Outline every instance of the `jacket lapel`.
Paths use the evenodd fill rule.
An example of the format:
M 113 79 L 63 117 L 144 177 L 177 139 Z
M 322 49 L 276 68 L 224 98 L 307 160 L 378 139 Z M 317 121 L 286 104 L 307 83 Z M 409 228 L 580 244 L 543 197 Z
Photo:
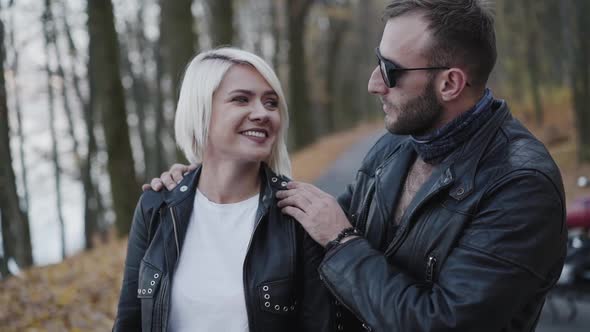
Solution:
M 379 245 L 385 240 L 387 232 L 386 231 L 396 206 L 405 180 L 404 176 L 399 175 L 406 174 L 416 155 L 408 139 L 406 139 L 401 145 L 399 149 L 377 168 L 375 175 L 375 192 L 373 196 L 373 202 L 365 202 L 364 204 L 371 204 L 364 208 L 369 208 L 366 223 L 366 235 L 372 243 Z M 374 221 L 379 219 L 379 223 Z

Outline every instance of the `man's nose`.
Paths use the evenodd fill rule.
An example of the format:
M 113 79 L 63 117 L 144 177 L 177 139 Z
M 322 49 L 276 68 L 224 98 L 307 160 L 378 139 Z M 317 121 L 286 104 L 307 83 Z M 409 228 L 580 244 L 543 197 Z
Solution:
M 368 84 L 368 92 L 372 94 L 381 95 L 385 95 L 389 90 L 384 81 L 381 74 L 379 67 L 377 65 L 371 74 Z

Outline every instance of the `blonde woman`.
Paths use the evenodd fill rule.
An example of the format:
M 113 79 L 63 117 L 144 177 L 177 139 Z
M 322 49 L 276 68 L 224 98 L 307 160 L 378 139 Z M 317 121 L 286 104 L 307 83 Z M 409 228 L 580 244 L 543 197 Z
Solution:
M 329 295 L 319 279 L 317 267 L 323 256 L 323 249 L 306 234 L 298 223 L 280 212 L 274 194 L 286 185 L 291 170 L 285 142 L 288 125 L 287 107 L 282 88 L 273 70 L 259 56 L 234 48 L 223 48 L 198 54 L 186 68 L 176 111 L 175 126 L 176 141 L 190 162 L 197 165 L 173 191 L 145 191 L 138 204 L 130 233 L 124 276 L 114 331 L 298 331 L 328 331 L 331 320 Z

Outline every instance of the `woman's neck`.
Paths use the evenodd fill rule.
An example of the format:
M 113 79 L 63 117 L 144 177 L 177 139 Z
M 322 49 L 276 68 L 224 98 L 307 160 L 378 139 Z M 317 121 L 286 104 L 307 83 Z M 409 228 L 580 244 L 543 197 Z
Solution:
M 208 162 L 204 159 L 198 185 L 198 189 L 211 201 L 220 204 L 225 204 L 239 202 L 255 195 L 260 189 L 260 183 L 259 172 L 261 164 L 259 162 L 247 163 L 237 163 L 233 161 Z

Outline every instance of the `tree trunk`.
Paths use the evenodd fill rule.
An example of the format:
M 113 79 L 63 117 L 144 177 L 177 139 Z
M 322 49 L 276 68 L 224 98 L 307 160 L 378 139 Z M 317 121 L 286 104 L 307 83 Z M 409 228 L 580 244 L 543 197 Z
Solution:
M 171 81 L 172 93 L 172 98 L 176 104 L 183 72 L 189 62 L 195 54 L 196 49 L 195 44 L 196 38 L 193 31 L 194 27 L 194 21 L 191 9 L 192 0 L 179 0 L 175 1 L 161 0 L 161 15 L 160 44 L 165 73 Z
M 289 47 L 288 50 L 289 74 L 289 94 L 290 112 L 293 125 L 293 138 L 294 148 L 298 149 L 311 143 L 315 140 L 316 136 L 312 119 L 312 114 L 310 106 L 307 79 L 306 55 L 304 43 L 306 20 L 312 0 L 287 0 L 287 16 L 289 21 L 287 26 Z
M 71 59 L 70 64 L 70 70 L 72 77 L 74 90 L 82 109 L 82 111 L 87 139 L 87 152 L 85 157 L 81 162 L 81 177 L 83 185 L 84 195 L 84 226 L 85 248 L 90 249 L 94 247 L 93 240 L 93 236 L 98 229 L 99 222 L 103 208 L 102 200 L 92 176 L 92 171 L 97 150 L 96 137 L 94 133 L 94 115 L 88 101 L 82 93 L 80 79 L 75 69 L 74 60 L 78 58 L 78 53 L 71 33 L 71 29 L 66 14 L 62 16 L 66 38 L 68 43 L 68 52 Z M 63 12 L 67 13 L 67 9 L 62 1 Z
M 53 74 L 50 63 L 50 45 L 55 42 L 55 29 L 50 27 L 54 23 L 52 17 L 50 5 L 50 0 L 46 0 L 45 5 L 44 12 L 42 17 L 46 59 L 45 69 L 47 76 L 48 108 L 49 112 L 49 121 L 50 133 L 52 144 L 52 160 L 54 168 L 54 174 L 56 201 L 56 209 L 60 230 L 61 249 L 62 259 L 65 259 L 66 255 L 65 225 L 63 215 L 63 210 L 61 186 L 61 170 L 58 153 L 59 148 L 55 123 L 55 101 L 54 92 L 52 84 Z
M 174 106 L 177 103 L 181 81 L 184 70 L 195 54 L 196 49 L 195 44 L 197 41 L 194 31 L 194 20 L 191 9 L 192 0 L 179 0 L 175 1 L 161 0 L 161 18 L 160 43 L 164 68 L 164 77 L 169 79 L 171 83 L 171 94 Z M 184 161 L 184 156 L 179 149 L 176 149 L 177 160 Z M 173 137 L 173 125 L 170 125 L 171 131 Z
M 538 11 L 537 6 L 539 6 L 539 2 L 532 3 L 528 0 L 523 0 L 522 4 L 524 16 L 527 16 L 526 23 L 524 26 L 527 46 L 526 52 L 527 64 L 527 71 L 529 82 L 529 87 L 532 95 L 535 118 L 536 125 L 540 127 L 543 123 L 543 107 L 541 97 L 540 85 L 539 46 L 539 32 L 540 26 L 538 23 Z
M 326 45 L 325 77 L 326 85 L 327 100 L 324 111 L 326 128 L 328 132 L 335 132 L 338 128 L 338 121 L 339 114 L 336 100 L 339 94 L 336 87 L 336 83 L 342 73 L 338 70 L 342 62 L 339 60 L 339 56 L 346 32 L 350 24 L 347 20 L 336 18 L 331 18 L 329 30 L 326 34 L 328 38 Z M 353 74 L 348 72 L 344 74 Z
M 6 96 L 6 92 L 4 74 L 0 76 L 0 157 L 0 199 L 0 221 L 2 228 L 3 257 L 2 264 L 3 275 L 8 272 L 7 268 L 8 260 L 13 258 L 21 269 L 32 265 L 33 261 L 28 218 L 20 208 L 11 156 L 8 112 Z M 0 19 L 0 64 L 4 65 L 5 52 L 4 41 L 4 25 Z
M 139 194 L 139 185 L 136 178 L 129 136 L 129 131 L 123 89 L 120 76 L 119 59 L 119 49 L 115 27 L 111 0 L 89 0 L 88 5 L 89 56 L 89 71 L 92 110 L 101 114 L 107 148 L 109 174 L 117 229 L 120 236 L 128 234 L 132 220 L 134 210 Z
M 587 0 L 575 0 L 574 3 L 575 12 L 569 17 L 573 17 L 574 27 L 572 36 L 573 40 L 574 49 L 572 53 L 574 57 L 572 64 L 572 82 L 573 98 L 578 136 L 578 158 L 580 162 L 590 162 L 590 156 L 590 122 L 590 41 L 588 37 L 590 34 L 590 22 L 586 16 L 590 9 L 590 5 Z
M 283 25 L 281 23 L 283 19 L 281 16 L 282 11 L 280 7 L 283 5 L 282 0 L 270 0 L 269 4 L 271 8 L 271 24 L 272 34 L 274 42 L 274 53 L 272 56 L 272 61 L 273 67 L 280 79 L 281 55 L 281 44 L 282 40 L 281 35 L 282 27 Z
M 161 51 L 161 37 L 154 49 L 155 64 L 156 66 L 156 80 L 155 85 L 156 89 L 155 94 L 155 122 L 154 135 L 155 139 L 154 146 L 154 158 L 155 160 L 154 165 L 156 171 L 163 171 L 167 166 L 167 162 L 162 139 L 164 132 L 165 125 L 164 106 L 165 99 L 163 90 L 164 76 L 164 68 Z
M 225 45 L 232 45 L 234 40 L 233 17 L 233 7 L 232 0 L 207 0 L 206 3 L 209 10 L 211 44 L 213 48 Z
M 152 155 L 150 147 L 150 140 L 145 126 L 146 120 L 145 116 L 149 102 L 149 95 L 145 80 L 142 74 L 145 70 L 144 61 L 141 61 L 141 67 L 137 74 L 134 70 L 130 61 L 127 55 L 131 53 L 127 45 L 131 44 L 132 36 L 142 34 L 143 24 L 138 22 L 139 26 L 134 28 L 140 31 L 135 32 L 131 23 L 126 22 L 127 31 L 125 32 L 128 42 L 121 45 L 121 66 L 123 74 L 128 76 L 131 82 L 131 86 L 128 92 L 132 95 L 133 110 L 137 117 L 137 123 L 136 128 L 139 135 L 143 155 L 144 171 L 141 177 L 143 181 L 155 175 L 152 166 L 151 159 Z M 139 48 L 135 50 L 140 57 L 144 57 L 143 49 Z M 137 41 L 138 45 L 141 42 Z
M 23 209 L 25 214 L 28 214 L 30 204 L 29 193 L 28 178 L 27 169 L 25 165 L 25 155 L 24 151 L 25 141 L 25 137 L 23 133 L 22 114 L 21 106 L 20 89 L 18 83 L 19 61 L 19 51 L 14 36 L 15 27 L 14 20 L 14 14 L 12 14 L 10 18 L 11 24 L 10 22 L 11 27 L 9 37 L 9 43 L 13 51 L 13 61 L 11 65 L 13 76 L 13 86 L 12 91 L 14 98 L 14 106 L 17 122 L 17 135 L 19 139 L 19 155 L 23 192 L 23 202 L 24 204 Z

